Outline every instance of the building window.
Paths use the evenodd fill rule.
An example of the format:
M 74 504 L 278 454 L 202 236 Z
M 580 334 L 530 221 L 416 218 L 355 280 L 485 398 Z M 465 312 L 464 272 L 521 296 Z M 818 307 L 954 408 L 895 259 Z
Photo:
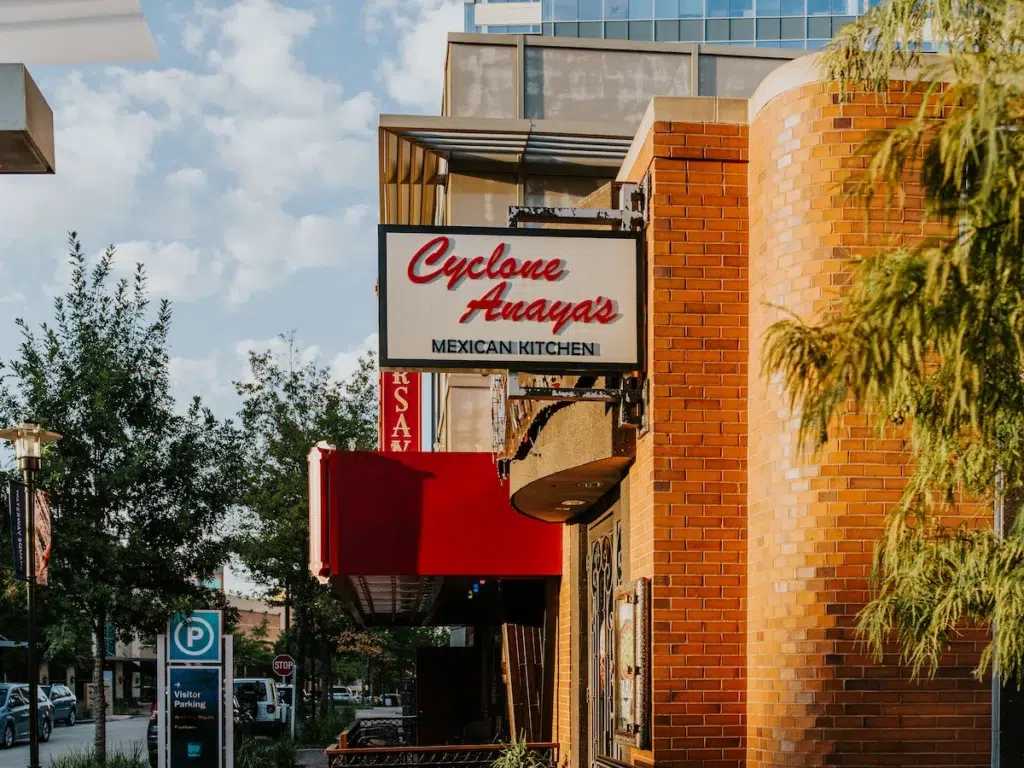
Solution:
M 654 0 L 654 16 L 658 19 L 674 19 L 678 17 L 678 0 Z
M 832 37 L 839 33 L 842 28 L 852 23 L 856 20 L 856 16 L 838 16 L 832 18 Z
M 602 0 L 579 0 L 579 21 L 598 21 L 602 20 Z
M 734 18 L 741 17 L 752 17 L 754 14 L 754 7 L 753 0 L 730 0 L 730 10 L 729 15 Z
M 827 17 L 822 17 L 818 18 L 808 18 L 807 23 L 807 39 L 814 39 L 831 38 L 831 18 Z
M 781 0 L 781 16 L 804 16 L 806 12 L 805 4 L 805 0 Z
M 803 40 L 805 37 L 805 19 L 801 18 L 784 18 L 780 20 L 780 37 L 784 40 Z
M 726 19 L 709 19 L 706 23 L 705 40 L 714 42 L 721 41 L 729 40 L 729 21 Z
M 777 40 L 781 39 L 781 19 L 777 18 L 759 18 L 756 22 L 756 36 L 758 40 Z
M 599 21 L 579 22 L 579 36 L 582 38 L 602 38 L 603 34 L 603 24 Z
M 627 20 L 629 16 L 628 0 L 604 0 L 604 18 L 607 20 Z
M 606 22 L 605 27 L 605 39 L 627 40 L 629 32 L 628 22 L 622 21 L 616 21 L 614 22 Z
M 704 38 L 704 23 L 699 20 L 681 20 L 679 23 L 679 39 L 683 41 L 701 42 Z
M 579 10 L 577 0 L 554 0 L 554 21 L 576 21 L 579 16 Z
M 628 0 L 628 4 L 629 18 L 635 20 L 647 20 L 653 18 L 653 0 Z
M 703 17 L 703 0 L 679 0 L 679 18 L 698 18 Z
M 730 31 L 729 38 L 734 41 L 753 41 L 755 36 L 754 19 L 732 19 L 730 22 Z
M 659 20 L 655 22 L 655 39 L 658 41 L 679 41 L 679 21 Z
M 707 0 L 707 10 L 706 15 L 710 18 L 727 18 L 729 14 L 729 0 Z
M 575 22 L 556 22 L 554 25 L 554 35 L 557 37 L 579 37 L 579 24 Z
M 649 41 L 653 40 L 654 30 L 652 21 L 629 21 L 629 39 L 634 40 Z
M 464 31 L 469 33 L 477 31 L 475 24 L 475 18 L 474 5 L 468 2 L 464 7 Z

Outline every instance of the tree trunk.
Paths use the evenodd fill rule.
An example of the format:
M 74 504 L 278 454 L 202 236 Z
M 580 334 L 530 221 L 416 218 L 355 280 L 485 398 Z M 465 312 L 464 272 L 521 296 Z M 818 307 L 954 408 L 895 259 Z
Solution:
M 106 703 L 104 679 L 104 671 L 106 655 L 105 640 L 105 616 L 100 612 L 95 625 L 95 644 L 93 674 L 93 688 L 92 707 L 95 719 L 94 745 L 95 759 L 101 764 L 106 762 Z

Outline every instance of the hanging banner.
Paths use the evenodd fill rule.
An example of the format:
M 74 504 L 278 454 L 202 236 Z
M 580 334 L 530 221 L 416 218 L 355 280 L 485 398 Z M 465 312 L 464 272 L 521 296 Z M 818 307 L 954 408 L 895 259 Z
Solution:
M 204 666 L 170 667 L 169 672 L 170 720 L 169 736 L 170 742 L 170 765 L 174 768 L 220 768 L 222 755 L 221 742 L 222 737 L 221 696 L 222 688 L 220 667 Z
M 25 502 L 26 498 L 25 485 L 16 481 L 10 481 L 8 490 L 11 534 L 13 553 L 13 569 L 14 577 L 18 580 L 27 581 L 27 549 L 26 545 L 27 535 L 26 529 L 27 521 L 25 511 Z
M 639 232 L 492 228 L 383 226 L 379 228 L 379 288 L 380 365 L 383 370 L 472 370 L 480 372 L 608 372 L 638 370 L 643 360 L 644 239 Z
M 422 447 L 422 377 L 420 373 L 398 372 L 383 372 L 380 381 L 380 399 L 381 405 L 379 449 L 383 452 L 399 452 L 420 451 Z
M 36 582 L 38 586 L 48 586 L 48 568 L 52 551 L 50 495 L 37 489 L 35 494 L 34 513 L 35 520 L 34 531 Z

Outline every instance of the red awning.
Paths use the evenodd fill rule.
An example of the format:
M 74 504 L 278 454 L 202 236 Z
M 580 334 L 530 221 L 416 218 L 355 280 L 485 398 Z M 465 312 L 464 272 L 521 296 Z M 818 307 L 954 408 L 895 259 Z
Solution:
M 510 506 L 508 484 L 500 481 L 490 453 L 388 453 L 337 451 L 321 444 L 310 453 L 310 566 L 321 581 L 340 576 L 536 578 L 561 575 L 561 527 L 522 516 Z

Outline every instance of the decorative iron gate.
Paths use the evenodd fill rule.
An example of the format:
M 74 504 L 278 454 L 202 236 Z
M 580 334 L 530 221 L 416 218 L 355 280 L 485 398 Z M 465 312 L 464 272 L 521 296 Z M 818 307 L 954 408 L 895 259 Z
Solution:
M 616 667 L 614 637 L 614 595 L 622 580 L 622 556 L 621 523 L 610 517 L 590 528 L 588 564 L 589 584 L 588 617 L 589 621 L 589 649 L 590 662 L 588 696 L 590 749 L 589 754 L 592 766 L 601 757 L 617 759 L 621 751 L 614 741 L 614 684 Z

